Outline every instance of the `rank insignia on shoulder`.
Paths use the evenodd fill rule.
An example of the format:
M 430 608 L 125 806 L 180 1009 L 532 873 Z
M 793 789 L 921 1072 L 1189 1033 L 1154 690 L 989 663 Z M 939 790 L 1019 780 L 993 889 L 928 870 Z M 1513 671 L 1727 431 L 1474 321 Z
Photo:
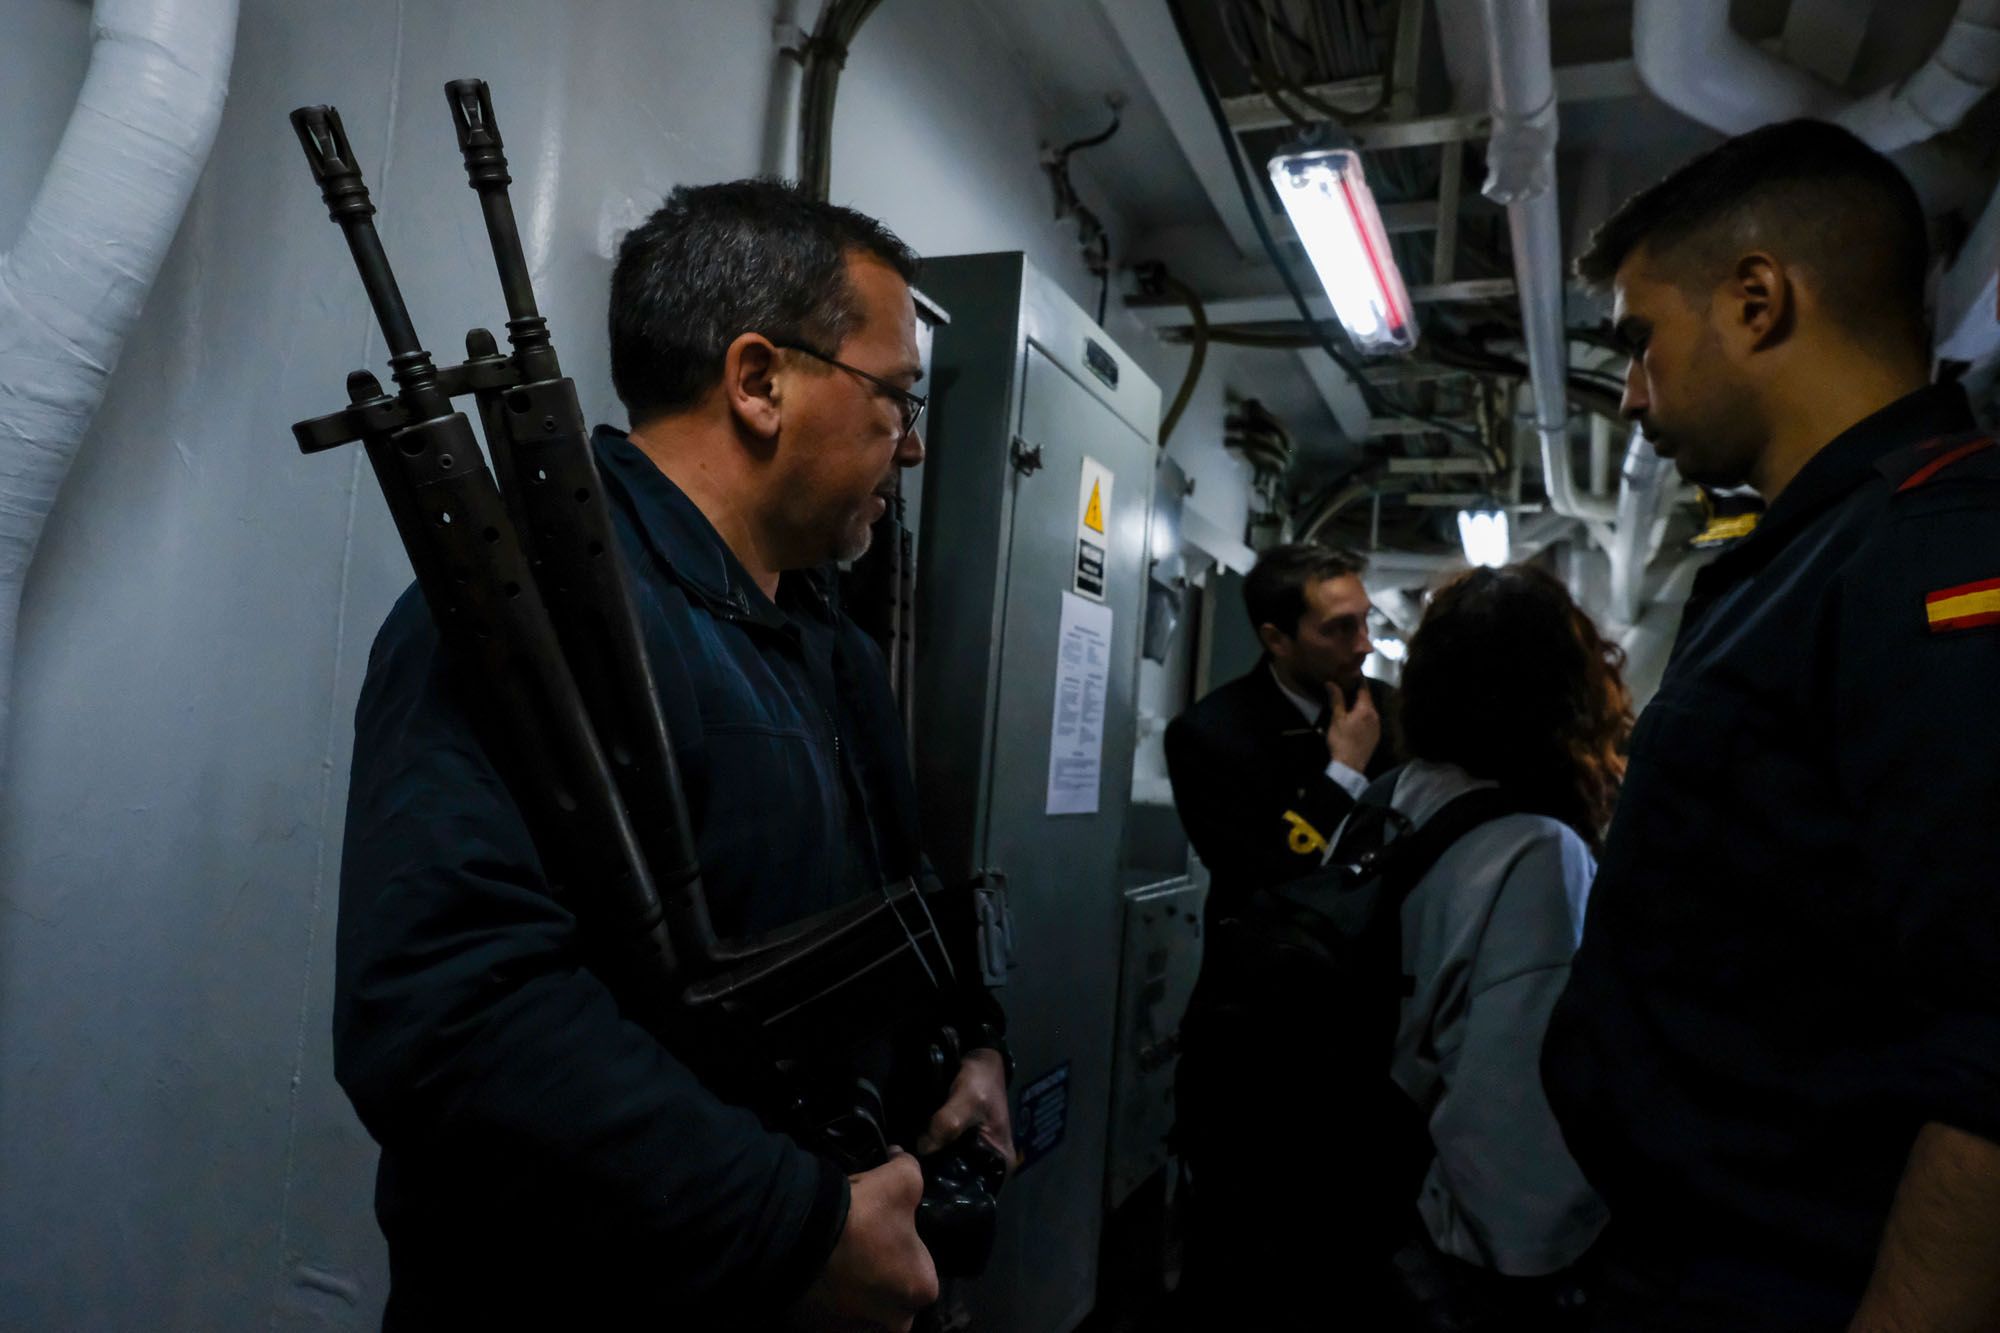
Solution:
M 1919 466 L 1902 478 L 1896 489 L 1898 494 L 1909 492 L 1927 484 L 1940 473 L 1954 464 L 1992 448 L 1996 441 L 1993 437 L 1980 436 L 1971 438 L 1947 438 L 1930 442 L 1914 451 L 1914 456 L 1922 460 Z
M 1967 629 L 2000 623 L 2000 579 L 1989 579 L 1930 592 L 1925 599 L 1925 611 L 1930 631 L 1936 633 Z
M 1292 827 L 1288 837 L 1288 847 L 1295 855 L 1310 855 L 1323 850 L 1327 845 L 1325 837 L 1305 819 L 1294 811 L 1288 810 L 1283 813 L 1283 819 Z

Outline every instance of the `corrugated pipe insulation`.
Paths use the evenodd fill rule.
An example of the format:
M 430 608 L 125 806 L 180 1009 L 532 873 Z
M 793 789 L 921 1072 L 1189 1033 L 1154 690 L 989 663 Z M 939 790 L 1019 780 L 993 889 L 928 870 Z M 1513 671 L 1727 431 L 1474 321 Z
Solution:
M 1800 115 L 1827 119 L 1843 125 L 1879 151 L 1893 153 L 1955 128 L 1975 104 L 2000 85 L 2000 0 L 1961 0 L 1943 39 L 1926 62 L 1909 76 L 1858 100 L 1738 35 L 1730 25 L 1730 0 L 1634 0 L 1634 59 L 1641 79 L 1658 98 L 1695 119 L 1732 135 Z
M 55 500 L 177 230 L 212 147 L 226 92 L 238 14 L 237 0 L 97 0 L 92 13 L 93 48 L 77 103 L 18 236 L 0 260 L 0 781 L 4 777 L 19 600 L 26 573 Z

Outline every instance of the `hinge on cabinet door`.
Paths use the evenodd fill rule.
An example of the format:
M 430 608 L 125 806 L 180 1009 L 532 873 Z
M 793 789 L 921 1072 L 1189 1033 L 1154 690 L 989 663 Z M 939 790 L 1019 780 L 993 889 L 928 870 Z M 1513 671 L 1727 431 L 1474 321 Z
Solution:
M 989 988 L 1004 985 L 1015 960 L 1013 923 L 1008 899 L 1006 873 L 994 867 L 977 872 L 972 883 L 977 931 L 977 941 L 982 980 Z
M 1030 476 L 1044 467 L 1042 445 L 1031 446 L 1019 435 L 1013 437 L 1011 444 L 1010 455 L 1013 467 L 1023 476 Z

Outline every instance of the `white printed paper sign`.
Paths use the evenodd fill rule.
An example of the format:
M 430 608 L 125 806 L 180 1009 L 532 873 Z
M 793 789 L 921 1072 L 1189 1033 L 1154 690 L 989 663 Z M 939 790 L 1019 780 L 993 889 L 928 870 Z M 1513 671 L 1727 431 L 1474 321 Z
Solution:
M 1099 808 L 1104 724 L 1106 717 L 1113 616 L 1109 607 L 1065 591 L 1062 604 L 1056 670 L 1046 811 L 1050 815 L 1095 813 Z

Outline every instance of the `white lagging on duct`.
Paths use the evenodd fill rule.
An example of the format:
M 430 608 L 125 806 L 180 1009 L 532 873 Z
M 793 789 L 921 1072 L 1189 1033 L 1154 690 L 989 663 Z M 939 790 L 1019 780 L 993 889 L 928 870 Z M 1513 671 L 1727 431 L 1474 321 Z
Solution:
M 1981 99 L 2000 85 L 2000 0 L 1962 0 L 1947 32 L 1926 63 L 1907 78 L 1857 101 L 1834 118 L 1880 152 L 1892 152 L 1954 129 Z
M 1794 117 L 1815 117 L 1841 124 L 1885 154 L 1916 145 L 1956 127 L 1973 106 L 2000 84 L 2000 0 L 1962 0 L 1946 35 L 1923 66 L 1906 78 L 1858 100 L 1738 35 L 1729 25 L 1730 0 L 1634 0 L 1634 60 L 1641 81 L 1663 101 L 1695 120 L 1732 135 Z
M 1544 480 L 1552 511 L 1562 516 L 1586 520 L 1597 537 L 1616 516 L 1616 505 L 1608 499 L 1580 494 L 1574 482 L 1568 432 L 1568 352 L 1564 321 L 1564 274 L 1555 172 L 1557 125 L 1556 88 L 1551 60 L 1547 0 L 1482 0 L 1488 39 L 1493 125 L 1483 194 L 1506 207 L 1530 373 L 1536 432 L 1541 440 Z
M 77 103 L 17 239 L 0 260 L 0 780 L 4 780 L 19 603 L 23 584 L 49 514 L 205 166 L 220 121 L 235 41 L 238 0 L 97 0 L 92 13 L 93 50 Z
M 1657 553 L 1664 507 L 1672 492 L 1673 469 L 1637 428 L 1632 430 L 1622 469 L 1612 541 L 1606 546 L 1610 564 L 1609 610 L 1612 621 L 1619 626 L 1637 625 L 1645 610 L 1645 578 L 1648 565 Z

